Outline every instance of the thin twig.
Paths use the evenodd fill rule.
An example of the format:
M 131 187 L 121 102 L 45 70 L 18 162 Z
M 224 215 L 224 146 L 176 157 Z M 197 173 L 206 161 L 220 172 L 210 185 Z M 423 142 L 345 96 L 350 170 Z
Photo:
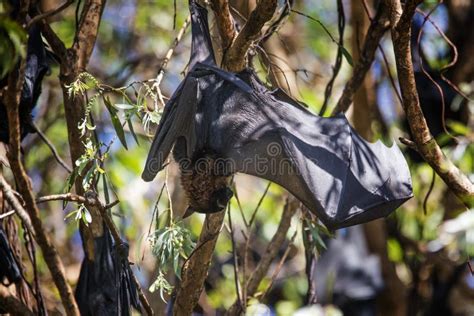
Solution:
M 269 284 L 263 293 L 259 298 L 260 301 L 262 301 L 271 289 L 278 275 L 282 268 L 284 263 L 285 263 L 288 256 L 292 248 L 291 246 L 294 245 L 294 241 L 297 235 L 297 231 L 296 229 L 293 235 L 290 240 L 289 244 L 286 249 L 283 255 L 273 273 Z
M 28 214 L 13 192 L 14 191 L 4 178 L 2 174 L 0 174 L 0 188 L 3 192 L 5 198 L 18 216 L 22 221 L 27 228 L 34 232 L 34 228 L 32 226 L 31 221 Z
M 286 235 L 291 224 L 291 218 L 299 208 L 300 203 L 292 197 L 287 199 L 279 225 L 276 232 L 268 245 L 266 250 L 246 284 L 247 296 L 250 297 L 254 296 L 261 282 L 266 275 L 271 264 L 285 240 Z M 237 303 L 239 302 L 234 302 L 225 315 L 240 315 L 242 311 L 242 306 Z M 243 304 L 247 304 L 245 300 Z
M 411 149 L 414 150 L 418 152 L 418 149 L 416 143 L 404 137 L 399 137 L 399 141 Z
M 57 162 L 67 171 L 72 174 L 72 168 L 68 166 L 60 156 L 54 145 L 40 129 L 33 123 L 32 124 L 33 128 L 46 145 L 48 146 Z
M 344 44 L 345 17 L 344 8 L 342 0 L 337 0 L 338 22 L 338 30 L 339 34 L 338 49 L 334 66 L 333 67 L 333 73 L 331 78 L 327 84 L 325 90 L 324 97 L 324 101 L 319 113 L 320 116 L 324 116 L 328 105 L 329 99 L 331 97 L 333 86 L 342 65 L 343 52 L 342 48 Z
M 59 194 L 51 195 L 40 197 L 36 199 L 36 203 L 39 204 L 52 201 L 64 201 L 82 203 L 86 203 L 87 201 L 88 200 L 84 197 L 73 193 L 67 193 L 63 194 Z M 106 209 L 109 209 L 115 206 L 121 202 L 118 200 L 116 200 L 103 206 L 105 210 Z
M 160 85 L 164 77 L 165 71 L 172 56 L 177 46 L 183 37 L 191 21 L 191 16 L 189 15 L 186 19 L 170 47 L 166 53 L 161 63 L 156 77 L 154 81 L 153 87 L 157 92 L 158 97 L 163 107 L 165 103 L 163 96 L 161 92 Z M 155 110 L 159 107 L 155 104 Z
M 457 86 L 444 76 L 444 74 L 448 69 L 452 67 L 457 63 L 458 57 L 458 51 L 456 46 L 449 38 L 443 30 L 438 26 L 436 22 L 431 19 L 429 15 L 427 15 L 419 9 L 415 11 L 425 17 L 435 29 L 438 33 L 446 42 L 453 52 L 453 57 L 451 61 L 446 65 L 441 68 L 440 73 L 442 79 L 452 88 L 459 94 L 463 97 L 468 100 L 473 100 L 463 92 Z
M 434 187 L 436 177 L 436 173 L 433 168 L 432 173 L 432 177 L 430 185 L 428 190 L 423 201 L 423 207 L 424 213 L 426 216 L 427 212 L 427 203 L 430 196 Z
M 378 48 L 382 56 L 385 66 L 386 66 L 387 74 L 389 78 L 391 84 L 400 103 L 400 106 L 402 103 L 402 98 L 398 89 L 395 83 L 395 81 L 390 68 L 390 64 L 387 57 L 382 45 L 379 42 Z M 366 0 L 363 0 L 362 3 L 367 16 L 371 23 L 373 22 L 373 18 Z
M 83 197 L 73 193 L 68 193 L 64 194 L 57 194 L 40 197 L 36 199 L 36 203 L 38 204 L 47 202 L 52 201 L 66 201 L 84 203 L 86 202 L 86 198 Z
M 235 184 L 235 183 L 232 179 L 232 191 L 233 189 L 235 199 L 236 199 L 239 210 L 240 213 L 245 226 L 247 227 L 248 225 L 248 223 L 244 214 L 243 210 L 239 197 L 237 187 Z
M 374 59 L 375 53 L 383 36 L 390 26 L 389 16 L 387 8 L 384 2 L 380 0 L 377 10 L 376 16 L 372 21 L 366 35 L 360 56 L 360 57 L 354 65 L 352 77 L 347 81 L 342 94 L 337 103 L 335 108 L 332 113 L 332 116 L 339 112 L 345 112 L 352 103 L 354 95 L 363 82 L 365 77 L 371 66 Z
M 64 10 L 65 9 L 71 4 L 75 1 L 73 0 L 67 0 L 61 5 L 56 8 L 38 15 L 37 15 L 28 22 L 27 27 L 28 28 L 32 27 L 31 26 L 39 21 L 47 18 L 57 14 Z
M 232 247 L 233 260 L 234 272 L 234 278 L 237 296 L 239 305 L 243 305 L 242 297 L 241 284 L 239 278 L 239 269 L 238 258 L 237 249 L 234 232 L 231 214 L 231 208 L 229 203 L 227 213 L 228 213 L 229 229 L 229 233 L 231 237 Z
M 390 65 L 390 64 L 383 48 L 381 44 L 380 43 L 378 47 L 383 59 L 385 66 L 386 66 L 387 74 L 389 78 L 389 80 L 394 91 L 396 96 L 400 103 L 401 106 L 403 101 L 399 90 L 396 85 L 395 80 L 391 72 Z
M 268 192 L 271 185 L 271 181 L 270 183 L 269 181 L 265 189 L 265 190 L 257 204 L 252 215 L 247 228 L 250 228 L 253 224 L 254 221 L 256 217 L 256 215 Z
M 436 88 L 440 96 L 441 102 L 441 125 L 444 132 L 451 138 L 459 141 L 456 137 L 451 134 L 447 129 L 445 119 L 445 113 L 446 109 L 445 98 L 443 90 L 440 85 L 436 82 L 426 69 L 425 69 L 421 52 L 422 51 L 421 44 L 422 36 L 424 32 L 424 27 L 427 21 L 431 15 L 438 7 L 442 2 L 442 0 L 435 5 L 425 17 L 420 28 L 417 38 L 417 48 L 419 53 L 418 60 L 421 69 L 423 73 L 431 82 Z M 457 53 L 456 51 L 454 61 L 457 60 Z M 450 67 L 450 65 L 447 66 Z
M 0 214 L 0 220 L 1 220 L 10 216 L 14 214 L 15 214 L 15 210 L 11 210 L 11 211 L 4 213 Z
M 274 68 L 278 68 L 276 69 L 285 76 L 284 77 L 288 92 L 291 93 L 290 85 L 284 72 L 280 66 L 272 61 L 269 56 L 269 55 L 265 50 L 264 48 L 259 45 L 256 45 L 256 48 L 261 52 L 260 56 L 262 65 L 266 68 L 266 77 L 270 77 L 269 76 L 271 72 L 270 80 L 272 85 L 283 89 L 279 79 L 276 73 Z

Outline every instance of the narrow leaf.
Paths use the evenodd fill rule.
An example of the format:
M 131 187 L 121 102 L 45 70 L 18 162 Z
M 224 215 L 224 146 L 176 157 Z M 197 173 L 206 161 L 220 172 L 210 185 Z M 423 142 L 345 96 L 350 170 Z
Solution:
M 134 130 L 133 125 L 133 124 L 130 118 L 127 121 L 127 123 L 131 133 L 137 144 L 138 145 L 140 145 L 138 139 L 138 138 Z
M 108 97 L 104 97 L 104 103 L 106 106 L 109 112 L 113 126 L 120 141 L 125 148 L 126 149 L 128 149 L 126 142 L 125 135 L 125 131 L 124 133 L 123 127 L 117 115 L 118 111 L 113 107 Z
M 344 46 L 340 46 L 340 48 L 342 51 L 342 53 L 349 64 L 349 65 L 353 67 L 354 66 L 353 64 L 353 60 L 351 55 Z
M 118 109 L 127 110 L 134 109 L 134 106 L 129 104 L 115 104 L 114 107 Z

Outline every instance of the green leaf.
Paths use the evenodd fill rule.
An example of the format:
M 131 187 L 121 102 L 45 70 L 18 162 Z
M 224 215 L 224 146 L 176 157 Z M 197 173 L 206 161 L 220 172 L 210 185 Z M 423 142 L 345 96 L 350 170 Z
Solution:
M 132 119 L 128 119 L 127 122 L 129 128 L 131 133 L 137 144 L 138 145 L 140 145 L 138 139 L 138 138 L 134 130 L 132 121 L 130 120 Z
M 126 149 L 128 149 L 126 142 L 124 129 L 117 115 L 118 111 L 112 105 L 108 97 L 104 97 L 103 99 L 111 117 L 111 120 L 117 135 L 120 141 L 125 148 Z
M 66 181 L 66 185 L 64 189 L 64 193 L 69 193 L 73 186 L 77 176 L 77 168 L 74 168 L 73 172 L 69 175 Z M 68 201 L 64 200 L 63 203 L 63 209 L 65 209 L 68 203 Z
M 342 53 L 347 61 L 351 67 L 355 66 L 353 64 L 353 59 L 351 55 L 344 46 L 340 46 L 340 48 L 342 52 Z
M 79 211 L 80 210 L 74 210 L 76 211 L 72 211 L 66 215 L 64 219 L 66 220 L 67 219 L 73 216 L 76 216 Z
M 118 109 L 127 110 L 133 109 L 135 108 L 134 105 L 126 104 L 115 104 L 114 107 Z
M 457 134 L 462 135 L 468 135 L 470 132 L 470 128 L 465 125 L 459 122 L 451 120 L 450 119 L 447 123 L 447 124 L 452 131 Z
M 14 21 L 2 15 L 0 19 L 0 41 L 2 44 L 0 47 L 0 55 L 2 55 L 2 58 L 0 58 L 0 78 L 2 78 L 16 66 L 19 57 L 26 57 L 26 46 L 27 36 L 25 31 Z

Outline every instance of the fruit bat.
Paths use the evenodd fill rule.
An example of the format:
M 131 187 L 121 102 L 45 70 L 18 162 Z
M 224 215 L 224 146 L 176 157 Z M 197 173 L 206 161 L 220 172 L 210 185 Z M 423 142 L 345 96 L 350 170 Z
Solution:
M 228 187 L 230 177 L 237 172 L 253 175 L 279 184 L 295 196 L 331 230 L 365 222 L 387 215 L 412 196 L 411 177 L 405 160 L 396 144 L 387 147 L 379 141 L 375 143 L 368 143 L 355 132 L 342 113 L 329 119 L 317 116 L 279 89 L 271 91 L 262 83 L 250 68 L 235 74 L 216 67 L 209 33 L 206 10 L 191 0 L 190 7 L 192 22 L 192 47 L 188 73 L 166 105 L 148 156 L 142 178 L 150 182 L 164 166 L 171 149 L 181 171 L 181 182 L 188 199 L 190 211 L 209 213 L 223 210 L 233 193 Z
M 49 64 L 53 55 L 47 51 L 40 32 L 39 26 L 33 24 L 28 33 L 27 52 L 25 70 L 25 78 L 20 97 L 19 113 L 20 117 L 20 131 L 22 140 L 28 133 L 34 133 L 35 129 L 32 123 L 32 112 L 36 104 L 41 93 L 41 85 L 44 77 L 50 69 Z M 9 132 L 7 114 L 5 106 L 0 98 L 0 162 L 7 165 L 5 156 L 6 152 L 6 146 L 9 142 Z M 0 80 L 0 90 L 7 85 L 8 75 Z
M 0 225 L 0 283 L 7 286 L 11 284 L 11 283 L 15 283 L 21 280 L 21 273 L 16 260 L 15 259 L 13 252 L 9 244 L 7 236 L 2 227 Z
M 94 243 L 95 247 L 94 260 L 90 260 L 86 257 L 82 263 L 81 269 L 75 295 L 82 316 L 93 315 L 132 315 L 130 310 L 132 306 L 140 312 L 140 304 L 138 296 L 138 290 L 133 278 L 133 274 L 128 261 L 128 245 L 122 248 L 114 244 L 110 231 L 104 226 L 104 235 L 100 237 L 95 238 Z
M 376 315 L 376 299 L 378 295 L 384 288 L 380 258 L 376 255 L 370 253 L 367 246 L 364 234 L 364 230 L 362 226 L 355 226 L 336 231 L 336 237 L 331 239 L 326 240 L 327 249 L 322 252 L 317 263 L 313 268 L 313 275 L 317 277 L 310 282 L 315 282 L 318 303 L 323 304 L 335 304 L 343 313 L 343 315 L 366 316 Z

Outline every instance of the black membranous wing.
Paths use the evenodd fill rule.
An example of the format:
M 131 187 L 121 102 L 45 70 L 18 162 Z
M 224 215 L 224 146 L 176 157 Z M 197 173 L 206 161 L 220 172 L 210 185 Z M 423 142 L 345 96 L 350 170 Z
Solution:
M 222 115 L 213 123 L 212 134 L 222 136 L 214 138 L 212 147 L 223 153 L 231 170 L 249 174 L 272 181 L 284 187 L 315 213 L 328 228 L 335 229 L 364 222 L 387 215 L 412 196 L 410 175 L 404 158 L 396 145 L 389 148 L 379 142 L 372 144 L 365 141 L 354 131 L 343 114 L 333 118 L 324 118 L 314 115 L 295 102 L 279 99 L 256 80 L 251 78 L 253 92 L 249 94 L 238 89 L 223 89 L 219 95 L 227 95 L 222 102 Z
M 95 257 L 93 261 L 85 258 L 82 264 L 78 282 L 76 287 L 75 296 L 82 316 L 103 315 L 108 315 L 112 316 L 119 315 L 131 315 L 131 308 L 141 309 L 137 290 L 128 260 L 128 249 L 119 249 L 114 243 L 110 231 L 105 228 L 103 236 L 94 239 Z
M 201 63 L 209 65 L 215 65 L 215 59 L 212 46 L 212 43 L 209 30 L 207 14 L 207 10 L 203 7 L 197 4 L 195 0 L 189 0 L 189 7 L 191 15 L 192 33 L 192 39 L 191 54 L 188 67 L 191 71 L 197 63 Z
M 0 283 L 9 285 L 9 284 L 17 282 L 21 279 L 21 274 L 8 240 L 7 236 L 2 228 L 0 226 Z
M 354 225 L 387 215 L 412 196 L 411 180 L 407 165 L 396 144 L 389 148 L 379 142 L 374 144 L 366 142 L 352 129 L 344 115 L 331 118 L 322 118 L 313 114 L 279 90 L 270 92 L 251 71 L 234 74 L 217 68 L 214 63 L 204 10 L 190 0 L 192 14 L 193 42 L 190 71 L 167 105 L 150 153 L 143 176 L 144 180 L 151 180 L 162 167 L 174 144 L 175 158 L 193 158 L 193 153 L 203 149 L 209 150 L 222 159 L 216 169 L 222 169 L 228 173 L 241 172 L 267 179 L 281 185 L 298 198 L 331 229 Z
M 170 152 L 178 138 L 184 137 L 187 143 L 188 148 L 192 149 L 195 142 L 196 133 L 194 127 L 196 108 L 198 101 L 198 79 L 188 76 L 180 86 L 166 106 L 156 134 L 149 152 L 142 178 L 146 181 L 152 181 L 158 172 L 163 169 L 165 162 L 168 157 Z
M 195 118 L 199 78 L 207 75 L 207 73 L 202 74 L 203 69 L 206 73 L 209 69 L 217 69 L 208 27 L 207 10 L 193 0 L 189 0 L 189 7 L 191 15 L 192 43 L 190 60 L 188 66 L 189 72 L 173 94 L 171 98 L 166 105 L 150 150 L 142 177 L 146 181 L 152 181 L 158 172 L 163 169 L 165 161 L 178 138 L 183 137 L 187 143 L 188 149 L 192 147 L 193 141 L 194 133 L 191 129 Z

